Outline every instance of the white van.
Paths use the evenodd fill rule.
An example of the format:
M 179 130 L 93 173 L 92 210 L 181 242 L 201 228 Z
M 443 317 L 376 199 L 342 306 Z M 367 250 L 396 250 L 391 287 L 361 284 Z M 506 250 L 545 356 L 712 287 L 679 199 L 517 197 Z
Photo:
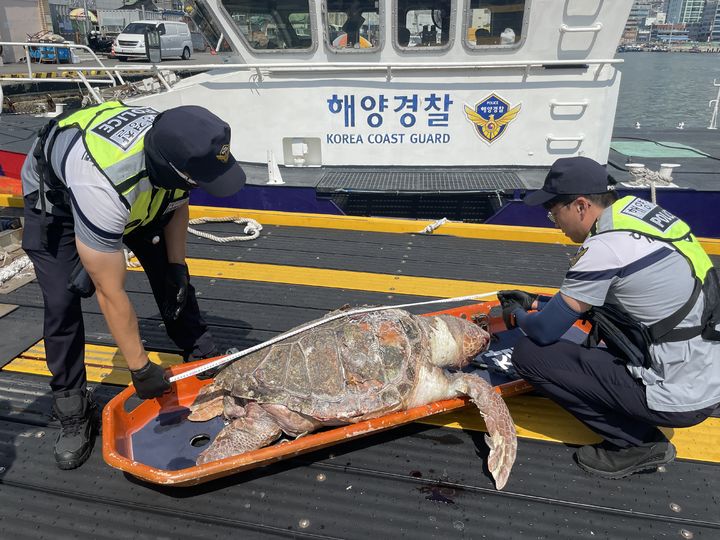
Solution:
M 157 28 L 160 35 L 162 58 L 178 57 L 186 60 L 190 58 L 193 49 L 190 31 L 188 25 L 183 22 L 155 20 L 138 20 L 127 25 L 114 41 L 112 55 L 121 61 L 125 61 L 129 58 L 146 58 L 144 35 L 147 28 Z

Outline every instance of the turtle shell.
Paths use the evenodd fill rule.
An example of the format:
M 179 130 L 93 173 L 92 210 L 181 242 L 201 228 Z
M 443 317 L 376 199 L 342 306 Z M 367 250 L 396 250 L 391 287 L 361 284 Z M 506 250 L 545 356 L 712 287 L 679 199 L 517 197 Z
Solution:
M 325 422 L 347 422 L 367 415 L 372 416 L 404 408 L 409 395 L 417 383 L 419 365 L 429 353 L 427 324 L 425 320 L 402 310 L 394 309 L 349 316 L 321 325 L 239 359 L 220 372 L 215 383 L 235 396 L 266 403 L 282 404 L 292 410 Z

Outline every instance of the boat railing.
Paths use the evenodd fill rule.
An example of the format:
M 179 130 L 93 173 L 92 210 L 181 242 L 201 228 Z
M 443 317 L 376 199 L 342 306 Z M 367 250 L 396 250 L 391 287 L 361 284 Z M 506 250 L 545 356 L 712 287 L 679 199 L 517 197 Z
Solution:
M 717 78 L 713 80 L 713 85 L 718 88 L 718 92 L 717 96 L 714 100 L 710 100 L 708 106 L 713 108 L 710 124 L 707 128 L 713 130 L 717 129 L 718 112 L 720 101 L 720 83 L 717 82 Z
M 121 74 L 111 66 L 106 66 L 89 46 L 68 42 L 18 42 L 0 41 L 0 49 L 7 46 L 20 48 L 24 49 L 24 58 L 27 69 L 27 77 L 16 76 L 18 75 L 6 76 L 0 73 L 0 82 L 46 82 L 75 84 L 79 81 L 83 83 L 94 100 L 101 100 L 100 96 L 92 86 L 92 84 L 107 84 L 111 85 L 124 84 Z M 75 72 L 72 76 L 50 80 L 40 78 L 40 73 L 47 73 L 48 71 L 33 70 L 31 47 L 39 51 L 38 63 L 47 66 L 42 63 L 42 56 L 49 49 L 55 50 L 53 57 L 57 62 L 59 58 L 57 51 L 61 49 L 68 49 L 71 60 L 75 50 L 89 53 L 96 65 L 89 67 L 74 67 L 67 70 Z M 105 73 L 106 77 L 97 78 L 85 75 L 88 71 Z M 54 69 L 49 72 L 60 71 L 60 65 L 54 65 Z M 2 91 L 0 85 L 0 102 L 2 99 Z
M 97 65 L 73 66 L 53 66 L 56 71 L 62 73 L 76 73 L 77 77 L 61 77 L 57 79 L 41 79 L 33 75 L 31 64 L 28 59 L 28 77 L 0 77 L 0 81 L 28 81 L 37 83 L 50 81 L 83 82 L 88 89 L 91 98 L 99 104 L 104 101 L 99 92 L 92 88 L 91 84 L 124 84 L 121 73 L 130 72 L 137 74 L 146 73 L 158 80 L 165 90 L 171 90 L 171 86 L 166 77 L 166 73 L 181 72 L 200 72 L 214 70 L 253 71 L 256 82 L 262 82 L 265 77 L 300 74 L 375 73 L 382 73 L 388 82 L 401 73 L 421 71 L 475 70 L 512 68 L 523 70 L 523 82 L 529 77 L 533 69 L 542 68 L 595 68 L 594 79 L 598 79 L 605 65 L 622 63 L 623 59 L 542 60 L 509 60 L 462 62 L 393 62 L 382 63 L 364 62 L 343 63 L 339 62 L 269 63 L 234 63 L 230 62 L 203 64 L 138 64 L 119 66 L 106 66 L 87 47 L 71 44 L 64 45 L 88 50 L 97 61 Z M 92 78 L 83 74 L 98 71 L 106 73 L 107 78 Z M 34 46 L 39 44 L 13 43 L 15 45 Z

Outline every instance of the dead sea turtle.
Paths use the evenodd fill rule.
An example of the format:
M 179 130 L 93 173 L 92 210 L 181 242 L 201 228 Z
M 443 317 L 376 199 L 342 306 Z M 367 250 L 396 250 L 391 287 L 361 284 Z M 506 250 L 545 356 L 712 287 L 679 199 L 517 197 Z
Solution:
M 490 448 L 488 466 L 499 490 L 505 485 L 516 454 L 516 436 L 513 422 L 502 398 L 479 376 L 452 370 L 461 370 L 474 357 L 488 347 L 490 335 L 477 325 L 457 317 L 445 315 L 422 317 L 397 309 L 391 309 L 347 316 L 309 330 L 238 359 L 219 373 L 212 384 L 204 387 L 193 405 L 190 420 L 203 421 L 223 413 L 229 423 L 200 455 L 196 463 L 201 464 L 260 448 L 270 444 L 284 433 L 291 436 L 305 435 L 321 427 L 348 424 L 444 399 L 466 395 L 476 404 L 485 419 L 489 435 L 485 439 Z

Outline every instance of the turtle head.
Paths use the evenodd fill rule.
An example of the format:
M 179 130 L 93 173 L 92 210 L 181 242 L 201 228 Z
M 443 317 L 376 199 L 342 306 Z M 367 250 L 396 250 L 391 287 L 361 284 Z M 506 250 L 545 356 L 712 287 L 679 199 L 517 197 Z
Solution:
M 471 359 L 488 348 L 491 336 L 479 326 L 459 317 L 447 315 L 430 316 L 430 335 L 431 353 L 430 362 L 434 365 L 444 368 L 461 369 L 467 365 Z

